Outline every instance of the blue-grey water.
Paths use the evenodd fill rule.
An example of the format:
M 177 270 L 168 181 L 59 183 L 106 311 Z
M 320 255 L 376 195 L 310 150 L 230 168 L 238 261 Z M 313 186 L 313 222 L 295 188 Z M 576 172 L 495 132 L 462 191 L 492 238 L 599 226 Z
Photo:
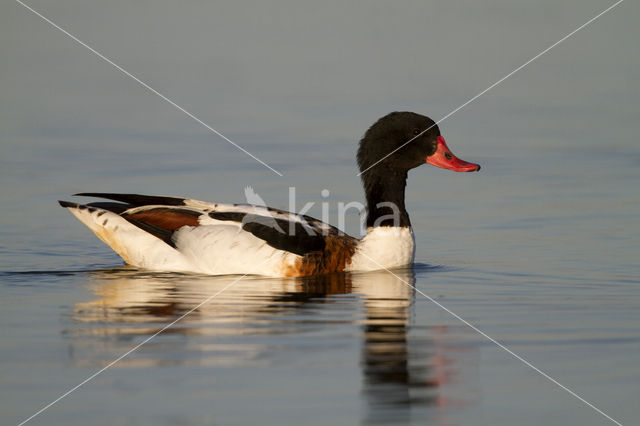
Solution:
M 303 279 L 245 277 L 30 421 L 33 425 L 234 425 L 407 424 L 456 425 L 603 425 L 615 423 L 455 317 L 452 312 L 490 336 L 616 421 L 629 426 L 640 422 L 640 189 L 638 4 L 626 1 L 439 125 L 454 154 L 483 166 L 481 173 L 457 174 L 424 165 L 410 173 L 406 199 L 417 240 L 416 266 L 407 269 Z M 26 3 L 283 173 L 277 176 L 14 1 L 0 4 L 1 94 L 0 111 L 0 414 L 3 424 L 18 424 L 238 278 L 156 273 L 130 268 L 55 201 L 83 191 L 126 192 L 188 196 L 209 201 L 241 202 L 249 185 L 271 206 L 289 209 L 289 187 L 295 187 L 297 209 L 313 201 L 309 215 L 320 217 L 326 204 L 331 224 L 338 224 L 338 203 L 363 200 L 354 160 L 357 141 L 374 120 L 392 110 L 414 110 L 437 120 L 613 3 L 603 1 L 483 2 L 252 2 L 240 3 L 31 1 Z M 352 210 L 344 229 L 357 235 L 358 215 Z M 442 307 L 410 288 L 406 282 L 439 303 Z

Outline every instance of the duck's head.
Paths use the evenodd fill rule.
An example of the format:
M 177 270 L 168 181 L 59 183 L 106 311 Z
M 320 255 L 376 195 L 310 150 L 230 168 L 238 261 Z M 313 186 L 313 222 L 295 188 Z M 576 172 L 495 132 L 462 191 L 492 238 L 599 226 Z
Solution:
M 411 112 L 393 112 L 381 118 L 369 128 L 360 142 L 357 159 L 361 175 L 365 180 L 367 174 L 406 174 L 411 169 L 426 163 L 434 166 L 459 172 L 469 172 L 481 170 L 479 165 L 461 160 L 454 155 L 447 146 L 436 123 L 428 117 Z

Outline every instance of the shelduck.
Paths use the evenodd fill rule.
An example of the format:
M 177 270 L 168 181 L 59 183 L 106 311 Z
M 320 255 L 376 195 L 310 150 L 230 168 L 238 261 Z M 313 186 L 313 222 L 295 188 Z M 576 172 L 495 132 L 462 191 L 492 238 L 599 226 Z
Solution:
M 361 239 L 351 237 L 332 226 L 310 217 L 268 207 L 246 204 L 225 204 L 205 202 L 187 198 L 109 193 L 83 193 L 75 195 L 104 198 L 112 201 L 81 204 L 59 200 L 60 205 L 68 209 L 130 265 L 151 270 L 200 273 L 213 275 L 232 274 L 252 274 L 279 277 L 294 277 L 346 271 L 366 271 L 410 265 L 414 260 L 415 242 L 410 220 L 405 207 L 405 190 L 408 171 L 425 163 L 458 172 L 479 171 L 481 166 L 460 160 L 448 148 L 437 125 L 430 118 L 411 112 L 393 112 L 381 118 L 368 129 L 359 143 L 357 158 L 366 197 L 367 211 L 367 234 Z

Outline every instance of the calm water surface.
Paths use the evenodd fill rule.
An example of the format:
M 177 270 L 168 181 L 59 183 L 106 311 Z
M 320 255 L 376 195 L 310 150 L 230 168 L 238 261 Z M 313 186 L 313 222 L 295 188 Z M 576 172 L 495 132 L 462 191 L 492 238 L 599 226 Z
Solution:
M 507 347 L 621 423 L 638 425 L 640 384 L 640 146 L 638 142 L 637 26 L 638 5 L 626 2 L 613 12 L 440 126 L 454 154 L 483 166 L 479 174 L 456 174 L 426 166 L 410 172 L 406 201 L 418 242 L 415 267 L 379 273 L 342 274 L 308 279 L 244 278 L 29 422 L 35 425 L 235 425 L 398 424 L 463 425 L 602 425 L 615 424 L 411 288 L 408 283 Z M 89 4 L 32 2 L 35 7 L 164 92 L 285 174 L 280 178 L 147 92 L 17 5 L 0 5 L 0 44 L 13 58 L 3 66 L 0 148 L 0 325 L 0 414 L 3 424 L 17 424 L 238 278 L 148 272 L 128 267 L 55 201 L 83 191 L 126 192 L 179 195 L 220 202 L 244 201 L 244 188 L 249 185 L 270 205 L 289 210 L 288 187 L 296 187 L 296 209 L 315 201 L 309 214 L 320 218 L 324 201 L 336 225 L 338 202 L 363 201 L 354 161 L 357 140 L 375 119 L 394 109 L 415 110 L 437 119 L 609 5 L 601 2 L 509 2 L 402 5 L 373 2 L 369 7 L 255 3 L 250 10 L 233 6 L 155 4 L 151 8 L 116 2 Z M 358 216 L 352 210 L 344 229 L 357 235 Z
M 269 279 L 247 276 L 34 420 L 43 424 L 298 424 L 404 423 L 450 425 L 463 424 L 607 424 L 603 417 L 408 287 L 407 281 L 620 421 L 637 419 L 640 300 L 637 262 L 638 240 L 634 157 L 620 154 L 595 172 L 588 155 L 558 169 L 558 176 L 509 175 L 508 157 L 465 179 L 431 168 L 411 173 L 410 208 L 418 242 L 418 261 L 414 268 L 378 273 L 343 274 L 309 279 Z M 54 205 L 53 194 L 42 194 L 42 213 L 25 213 L 31 224 L 3 231 L 14 245 L 5 249 L 2 279 L 2 413 L 6 421 L 15 423 L 121 355 L 239 277 L 213 277 L 147 272 L 121 266 L 120 260 L 69 215 Z M 449 192 L 421 191 L 419 180 L 448 184 Z M 594 184 L 575 178 L 582 172 L 596 177 Z M 554 171 L 557 162 L 542 167 Z

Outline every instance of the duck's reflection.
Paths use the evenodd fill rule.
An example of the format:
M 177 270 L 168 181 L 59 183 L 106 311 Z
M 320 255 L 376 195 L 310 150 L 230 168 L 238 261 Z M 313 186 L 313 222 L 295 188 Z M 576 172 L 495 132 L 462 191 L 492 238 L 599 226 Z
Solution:
M 326 338 L 325 345 L 340 325 L 358 325 L 361 330 L 361 364 L 363 380 L 362 392 L 367 408 L 366 421 L 377 422 L 382 421 L 401 422 L 408 419 L 410 408 L 439 406 L 446 403 L 439 389 L 447 381 L 451 370 L 445 349 L 438 347 L 440 339 L 434 335 L 447 330 L 439 327 L 422 327 L 419 333 L 410 333 L 415 276 L 411 269 L 395 270 L 395 276 L 387 272 L 330 275 L 304 279 L 268 279 L 256 277 L 245 277 L 168 329 L 151 342 L 156 348 L 141 349 L 136 354 L 121 361 L 121 366 L 145 367 L 180 364 L 215 365 L 267 365 L 282 356 L 292 356 L 275 350 L 283 345 L 272 341 L 280 336 L 300 334 L 300 342 Z M 209 296 L 217 293 L 237 277 L 206 277 L 171 274 L 144 273 L 130 268 L 93 272 L 90 283 L 97 299 L 74 306 L 73 317 L 76 323 L 69 332 L 73 343 L 76 363 L 85 365 L 104 364 L 192 309 Z M 246 336 L 271 335 L 267 344 L 263 338 L 247 339 Z M 180 339 L 179 344 L 167 339 Z
M 433 404 L 433 395 L 418 396 L 417 392 L 425 388 L 428 378 L 426 363 L 428 353 L 415 354 L 416 347 L 410 348 L 408 332 L 410 309 L 413 298 L 413 288 L 406 284 L 413 285 L 415 281 L 413 273 L 407 272 L 398 278 L 386 272 L 383 274 L 373 274 L 360 278 L 359 291 L 365 295 L 366 321 L 364 325 L 362 359 L 364 385 L 363 390 L 369 406 L 368 421 L 395 420 L 405 422 L 408 418 L 408 412 L 396 408 L 413 404 Z

